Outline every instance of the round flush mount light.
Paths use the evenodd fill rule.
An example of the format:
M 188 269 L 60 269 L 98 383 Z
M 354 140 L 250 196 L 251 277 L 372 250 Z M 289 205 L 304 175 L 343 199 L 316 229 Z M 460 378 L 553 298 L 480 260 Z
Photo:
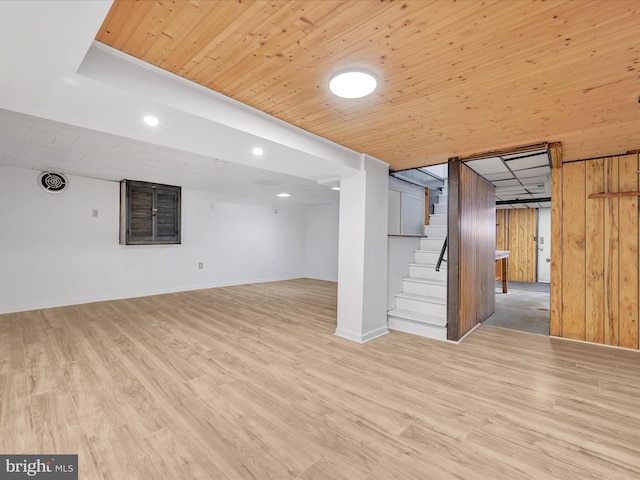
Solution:
M 329 82 L 329 88 L 332 93 L 342 98 L 352 99 L 365 97 L 373 92 L 377 87 L 377 79 L 371 72 L 360 69 L 347 69 L 336 73 L 331 78 Z
M 286 198 L 291 196 L 290 194 L 286 193 L 280 193 L 276 195 L 277 197 Z
M 261 156 L 264 153 L 262 148 L 258 147 L 257 147 L 252 150 L 253 155 L 257 156 Z
M 143 118 L 145 124 L 146 124 L 150 126 L 157 126 L 159 123 L 159 121 L 157 117 L 149 115 L 148 115 Z

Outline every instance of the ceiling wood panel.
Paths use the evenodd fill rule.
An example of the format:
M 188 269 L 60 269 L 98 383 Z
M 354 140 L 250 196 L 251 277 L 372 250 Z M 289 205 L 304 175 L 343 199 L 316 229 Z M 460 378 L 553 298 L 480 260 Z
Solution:
M 409 0 L 401 1 L 360 0 L 356 1 L 116 1 L 97 36 L 99 41 L 257 108 L 300 127 L 358 151 L 365 152 L 390 163 L 397 170 L 443 162 L 452 157 L 546 141 L 562 141 L 565 161 L 623 152 L 640 147 L 639 67 L 640 55 L 637 27 L 640 22 L 640 2 L 634 0 L 602 1 L 469 1 L 465 2 Z M 348 66 L 367 68 L 377 73 L 382 86 L 367 99 L 342 100 L 328 93 L 327 82 L 333 73 Z

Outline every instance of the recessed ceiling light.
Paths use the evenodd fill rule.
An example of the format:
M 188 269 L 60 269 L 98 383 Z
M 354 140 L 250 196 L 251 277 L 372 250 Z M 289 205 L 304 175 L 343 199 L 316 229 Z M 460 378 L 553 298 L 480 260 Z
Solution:
M 334 186 L 335 187 L 331 187 L 331 189 L 336 191 L 340 191 L 340 187 Z
M 258 147 L 257 147 L 252 150 L 253 155 L 257 156 L 261 156 L 264 153 L 262 148 Z
M 281 197 L 283 198 L 290 197 L 291 195 L 287 193 L 280 193 L 275 196 Z
M 332 76 L 329 82 L 329 88 L 333 94 L 343 98 L 354 99 L 364 97 L 372 93 L 377 88 L 377 81 L 374 75 L 366 70 L 356 69 L 348 69 L 339 72 Z
M 159 122 L 158 118 L 154 116 L 149 115 L 144 117 L 144 121 L 147 125 L 152 126 L 156 126 L 160 123 Z

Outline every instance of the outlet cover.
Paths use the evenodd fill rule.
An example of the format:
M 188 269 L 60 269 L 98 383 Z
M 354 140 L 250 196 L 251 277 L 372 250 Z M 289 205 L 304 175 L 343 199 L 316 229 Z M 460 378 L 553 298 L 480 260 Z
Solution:
M 198 268 L 201 269 L 203 269 L 203 262 L 199 262 L 198 264 Z

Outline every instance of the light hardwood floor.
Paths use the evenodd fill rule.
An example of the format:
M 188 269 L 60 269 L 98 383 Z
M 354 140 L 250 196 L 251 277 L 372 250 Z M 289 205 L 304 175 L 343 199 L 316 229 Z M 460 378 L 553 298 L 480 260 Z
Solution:
M 479 327 L 458 346 L 394 332 L 362 346 L 335 337 L 336 284 L 326 282 L 299 280 L 215 289 L 44 310 L 0 316 L 0 453 L 79 453 L 80 479 L 178 479 L 343 479 L 347 480 L 432 479 L 640 479 L 640 353 L 577 343 L 486 326 Z

